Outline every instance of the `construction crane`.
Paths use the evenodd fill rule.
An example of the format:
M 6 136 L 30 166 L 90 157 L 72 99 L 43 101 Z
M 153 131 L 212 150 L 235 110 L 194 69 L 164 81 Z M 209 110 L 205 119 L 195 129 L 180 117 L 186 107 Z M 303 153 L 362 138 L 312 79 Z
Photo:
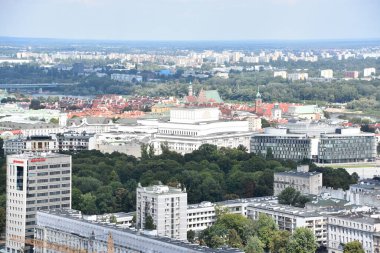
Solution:
M 83 249 L 73 248 L 63 244 L 57 243 L 49 242 L 45 240 L 41 240 L 32 238 L 21 237 L 17 236 L 12 236 L 10 240 L 21 243 L 33 246 L 35 248 L 54 250 L 55 251 L 65 253 L 96 253 L 94 252 L 90 252 L 89 249 Z M 109 232 L 107 242 L 107 253 L 114 253 L 114 243 L 113 238 L 111 232 Z

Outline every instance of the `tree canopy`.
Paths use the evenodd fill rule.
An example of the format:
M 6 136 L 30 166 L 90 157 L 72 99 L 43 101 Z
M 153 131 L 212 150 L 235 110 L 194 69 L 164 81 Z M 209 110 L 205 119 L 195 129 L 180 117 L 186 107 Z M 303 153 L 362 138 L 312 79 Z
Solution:
M 316 239 L 313 233 L 310 229 L 302 227 L 298 228 L 297 228 L 291 236 L 287 245 L 286 250 L 287 253 L 315 253 L 317 246 Z
M 364 249 L 363 249 L 362 245 L 359 241 L 355 240 L 356 241 L 352 241 L 345 244 L 344 247 L 343 253 L 365 253 Z

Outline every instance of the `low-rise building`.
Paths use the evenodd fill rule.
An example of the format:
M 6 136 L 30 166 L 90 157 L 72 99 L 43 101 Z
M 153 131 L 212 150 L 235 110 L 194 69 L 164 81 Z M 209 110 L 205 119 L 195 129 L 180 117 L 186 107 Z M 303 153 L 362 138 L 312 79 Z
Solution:
M 58 143 L 56 139 L 52 138 L 52 136 L 32 136 L 28 137 L 14 139 L 11 139 L 4 141 L 4 147 L 3 145 L 5 155 L 15 154 L 19 154 L 31 152 L 41 153 L 44 152 L 58 152 Z
M 84 118 L 71 118 L 68 122 L 67 130 L 65 131 L 73 131 L 79 133 L 85 132 L 88 133 L 99 133 L 110 132 L 110 131 L 115 125 L 112 120 L 113 119 L 101 117 L 86 117 Z
M 329 79 L 333 78 L 333 70 L 331 69 L 323 69 L 325 70 L 321 70 L 321 72 L 320 76 L 323 78 Z
M 316 105 L 293 105 L 295 106 L 290 106 L 287 113 L 290 117 L 293 117 L 301 119 L 314 120 L 319 120 L 323 118 L 324 118 L 323 112 L 321 108 L 320 108 Z
M 289 73 L 287 76 L 288 79 L 292 81 L 304 81 L 308 79 L 308 73 Z
M 285 189 L 291 187 L 299 191 L 304 195 L 318 195 L 322 188 L 322 173 L 316 172 L 309 172 L 309 169 L 307 165 L 298 166 L 297 171 L 293 171 L 279 172 L 274 173 L 274 195 L 277 196 Z
M 113 223 L 117 225 L 118 227 L 127 228 L 132 227 L 134 224 L 133 220 L 136 213 L 134 212 L 125 213 L 123 212 L 118 212 L 116 213 L 108 213 L 97 215 L 83 215 L 83 219 L 90 221 L 100 222 L 107 223 Z
M 169 253 L 196 253 L 200 252 L 213 253 L 238 253 L 243 251 L 228 248 L 224 249 L 213 249 L 165 237 L 154 236 L 150 235 L 144 231 L 130 230 L 132 229 L 118 227 L 114 225 L 85 220 L 79 211 L 68 209 L 58 209 L 54 210 L 37 212 L 37 226 L 35 232 L 35 238 L 37 242 L 43 242 L 44 248 L 39 244 L 34 249 L 36 253 L 44 253 L 47 249 L 51 252 L 62 252 L 58 249 L 70 250 L 74 252 L 78 251 L 95 252 L 107 252 L 108 248 L 115 252 L 122 253 L 129 252 L 133 253 L 142 252 Z
M 213 225 L 216 221 L 216 208 L 226 208 L 230 214 L 231 213 L 240 214 L 246 217 L 247 215 L 247 208 L 250 204 L 259 202 L 274 203 L 278 202 L 276 197 L 268 196 L 270 197 L 261 197 L 229 200 L 213 203 L 207 201 L 196 204 L 192 204 L 188 205 L 187 210 L 187 231 L 191 230 L 199 232 Z
M 287 72 L 285 71 L 274 71 L 274 75 L 272 76 L 276 77 L 280 77 L 284 79 L 287 79 Z
M 374 68 L 364 68 L 363 72 L 363 76 L 366 77 L 368 77 L 376 74 L 376 69 Z
M 328 218 L 328 241 L 327 248 L 329 253 L 343 253 L 344 244 L 351 242 L 355 240 L 359 241 L 363 245 L 364 252 L 369 253 L 375 253 L 375 244 L 377 244 L 377 234 L 380 229 L 380 220 L 379 215 L 374 215 L 362 213 L 349 213 L 345 214 L 330 215 Z
M 357 71 L 347 71 L 344 73 L 344 77 L 350 79 L 357 79 L 359 76 L 359 72 Z
M 121 131 L 119 132 L 113 132 L 97 134 L 95 135 L 96 140 L 95 149 L 100 151 L 103 153 L 110 153 L 117 152 L 126 154 L 131 155 L 137 157 L 141 157 L 141 145 L 148 145 L 152 143 L 153 135 L 152 133 L 132 132 L 127 132 Z
M 350 185 L 350 187 L 348 191 L 347 192 L 347 200 L 357 205 L 363 205 L 377 207 L 375 206 L 380 207 L 380 178 L 378 177 L 373 178 L 375 179 L 367 179 L 359 181 L 357 184 Z
M 95 149 L 95 139 L 94 134 L 83 132 L 80 133 L 72 131 L 68 131 L 70 132 L 67 132 L 56 134 L 56 138 L 58 143 L 58 147 L 60 151 L 75 151 L 90 150 Z
M 142 76 L 138 75 L 124 74 L 115 73 L 111 74 L 111 79 L 116 81 L 123 82 L 141 82 L 142 80 Z
M 260 214 L 264 214 L 272 217 L 278 226 L 280 230 L 287 230 L 293 233 L 296 228 L 303 227 L 309 228 L 314 234 L 316 238 L 317 243 L 321 245 L 326 245 L 327 239 L 327 219 L 324 215 L 319 212 L 312 211 L 308 211 L 304 209 L 285 205 L 270 203 L 261 202 L 259 203 L 250 204 L 247 208 L 247 214 L 248 218 L 254 219 L 258 219 Z

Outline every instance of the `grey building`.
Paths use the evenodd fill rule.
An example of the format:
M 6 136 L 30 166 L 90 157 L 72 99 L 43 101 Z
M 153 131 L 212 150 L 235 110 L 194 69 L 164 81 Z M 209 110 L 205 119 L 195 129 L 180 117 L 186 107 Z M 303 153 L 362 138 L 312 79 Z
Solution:
M 309 195 L 310 194 L 314 195 L 318 195 L 322 188 L 322 173 L 316 172 L 308 172 L 308 166 L 299 166 L 296 171 L 278 172 L 274 174 L 274 195 L 277 196 L 285 189 L 288 187 L 291 187 L 299 191 L 303 194 Z
M 347 192 L 347 200 L 358 205 L 362 205 L 378 207 L 380 206 L 380 177 L 376 177 L 373 179 L 367 179 L 359 181 L 357 184 L 350 185 L 350 187 L 348 191 Z
M 146 234 L 140 231 L 123 228 L 114 225 L 84 220 L 79 211 L 62 209 L 58 210 L 41 211 L 37 212 L 37 225 L 35 233 L 35 239 L 45 247 L 36 247 L 34 252 L 38 253 L 49 252 L 54 253 L 63 252 L 58 249 L 72 250 L 69 252 L 107 252 L 107 247 L 112 247 L 112 252 L 119 253 L 136 253 L 140 252 L 149 253 L 196 253 L 200 252 L 213 253 L 238 253 L 243 251 L 236 249 L 213 249 L 165 237 L 159 237 Z
M 287 133 L 287 129 L 266 128 L 265 133 L 261 134 L 254 134 L 251 138 L 250 147 L 251 145 L 250 151 L 256 154 L 261 154 L 265 156 L 270 148 L 274 157 L 275 158 L 280 159 L 301 160 L 305 158 L 312 159 L 311 148 L 311 141 L 309 137 L 305 134 L 291 134 Z
M 344 163 L 373 162 L 376 158 L 376 138 L 374 134 L 360 132 L 360 128 L 342 128 L 336 129 L 334 133 L 323 134 L 314 130 L 310 134 L 304 133 L 300 134 L 296 133 L 290 133 L 290 130 L 285 128 L 266 128 L 264 133 L 254 134 L 251 139 L 251 152 L 258 154 L 266 155 L 271 148 L 274 158 L 295 160 L 310 159 L 321 164 L 330 163 Z
M 96 141 L 95 138 L 95 134 L 91 133 L 70 131 L 68 132 L 56 134 L 56 138 L 58 143 L 58 147 L 60 151 L 75 151 L 90 150 L 95 149 L 95 145 Z
M 4 147 L 3 145 L 5 155 L 16 154 L 20 154 L 30 152 L 58 152 L 58 144 L 56 139 L 52 138 L 52 136 L 31 136 L 23 138 L 11 139 L 4 141 Z
M 341 163 L 364 162 L 371 162 L 375 161 L 376 157 L 376 139 L 374 134 L 368 133 L 360 133 L 360 128 L 351 128 L 347 129 L 337 129 L 335 134 L 322 134 L 320 138 L 318 149 L 318 163 Z

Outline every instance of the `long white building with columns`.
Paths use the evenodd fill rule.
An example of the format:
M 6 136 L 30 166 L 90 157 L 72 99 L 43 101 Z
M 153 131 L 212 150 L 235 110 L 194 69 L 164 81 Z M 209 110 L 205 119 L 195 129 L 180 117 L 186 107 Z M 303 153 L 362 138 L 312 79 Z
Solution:
M 170 111 L 170 121 L 166 122 L 157 122 L 157 133 L 154 140 L 155 149 L 157 153 L 161 152 L 160 148 L 161 144 L 167 143 L 169 150 L 184 154 L 189 153 L 197 149 L 203 144 L 212 144 L 218 147 L 224 147 L 235 148 L 241 145 L 245 146 L 249 151 L 250 138 L 252 133 L 249 129 L 249 121 L 226 121 L 220 120 L 220 112 L 218 108 L 175 108 Z M 140 123 L 145 124 L 145 122 Z

